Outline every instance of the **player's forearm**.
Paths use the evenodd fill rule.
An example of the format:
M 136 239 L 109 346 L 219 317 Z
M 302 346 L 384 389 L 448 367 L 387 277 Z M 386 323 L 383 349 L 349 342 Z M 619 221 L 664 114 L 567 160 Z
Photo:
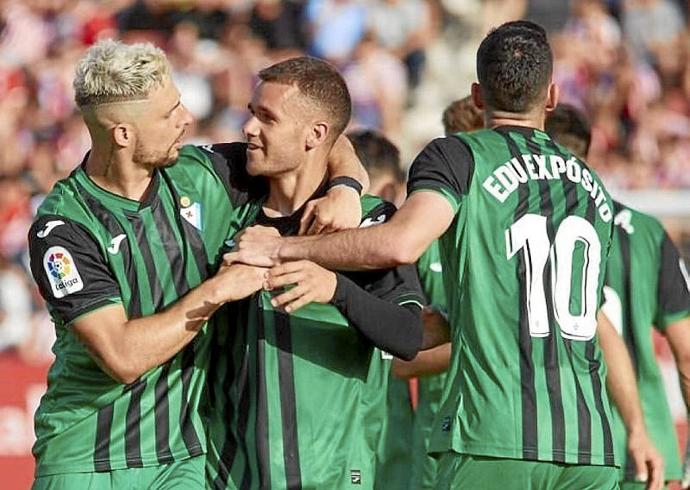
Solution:
M 678 371 L 680 382 L 681 391 L 686 407 L 686 411 L 690 419 L 690 359 L 679 360 L 676 357 L 676 363 Z
M 278 252 L 278 258 L 282 261 L 305 259 L 313 261 L 324 267 L 335 270 L 364 270 L 392 268 L 401 265 L 413 263 L 416 258 L 405 259 L 406 242 L 395 226 L 388 222 L 380 225 L 317 236 L 291 237 L 284 239 Z
M 667 326 L 665 333 L 673 354 L 679 376 L 681 392 L 685 402 L 687 412 L 690 417 L 690 317 L 677 321 Z
M 393 375 L 399 378 L 408 379 L 414 377 L 435 375 L 446 371 L 450 363 L 451 344 L 447 343 L 429 350 L 419 351 L 415 358 L 410 361 L 406 361 L 398 358 L 393 359 L 392 368 Z
M 121 383 L 131 383 L 148 371 L 166 362 L 178 353 L 196 336 L 203 325 L 207 322 L 222 303 L 219 299 L 221 295 L 214 277 L 203 283 L 171 306 L 160 313 L 128 321 L 124 324 L 117 348 L 109 362 L 105 358 L 108 373 Z
M 357 330 L 368 339 L 377 347 L 397 357 L 405 359 L 412 359 L 421 347 L 423 329 L 420 305 L 400 306 L 390 301 L 383 300 L 369 293 L 341 274 L 337 274 L 337 286 L 332 302 Z
M 608 391 L 611 398 L 618 410 L 629 434 L 645 430 L 643 415 L 640 403 L 635 373 L 626 345 L 605 316 L 600 313 L 598 319 L 598 332 L 600 344 L 607 367 L 607 373 L 606 382 Z

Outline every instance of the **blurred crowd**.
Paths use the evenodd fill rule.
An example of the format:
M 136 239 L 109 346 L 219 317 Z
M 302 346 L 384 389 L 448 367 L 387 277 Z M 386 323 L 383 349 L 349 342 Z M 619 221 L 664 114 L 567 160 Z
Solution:
M 15 349 L 28 361 L 41 362 L 48 358 L 54 330 L 27 273 L 26 234 L 34 212 L 46 192 L 79 163 L 88 145 L 88 135 L 73 104 L 71 83 L 74 67 L 88 45 L 103 37 L 152 42 L 167 50 L 184 102 L 197 119 L 188 140 L 197 143 L 242 139 L 241 128 L 247 116 L 246 108 L 258 70 L 283 58 L 305 53 L 325 58 L 341 68 L 353 98 L 353 127 L 378 128 L 412 154 L 431 135 L 441 135 L 441 111 L 449 101 L 469 94 L 475 49 L 488 28 L 507 20 L 526 17 L 547 26 L 556 56 L 556 80 L 561 88 L 561 99 L 582 109 L 591 117 L 594 135 L 591 162 L 610 186 L 628 189 L 690 189 L 690 31 L 687 27 L 688 2 L 679 0 L 4 0 L 0 2 L 0 267 L 0 350 Z M 419 118 L 420 110 L 432 116 Z

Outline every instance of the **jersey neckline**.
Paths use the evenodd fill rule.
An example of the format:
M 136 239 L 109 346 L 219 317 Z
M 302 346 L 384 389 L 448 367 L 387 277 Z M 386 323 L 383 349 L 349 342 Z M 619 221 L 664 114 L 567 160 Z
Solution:
M 86 162 L 90 154 L 89 150 L 84 157 L 81 164 L 76 169 L 75 176 L 78 182 L 91 194 L 107 206 L 119 208 L 126 211 L 135 212 L 151 206 L 155 200 L 158 193 L 158 189 L 160 182 L 160 173 L 158 169 L 154 169 L 152 179 L 145 193 L 144 198 L 140 201 L 125 197 L 112 192 L 100 186 L 95 182 L 91 178 L 86 172 L 85 167 Z
M 537 128 L 524 126 L 512 125 L 501 125 L 490 129 L 502 133 L 517 132 L 529 137 L 535 137 L 545 139 L 551 139 L 546 132 Z

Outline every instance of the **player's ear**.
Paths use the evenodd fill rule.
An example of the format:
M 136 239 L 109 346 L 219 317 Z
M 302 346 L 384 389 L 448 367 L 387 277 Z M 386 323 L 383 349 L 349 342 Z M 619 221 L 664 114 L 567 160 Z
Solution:
M 559 87 L 555 83 L 551 83 L 548 88 L 547 95 L 546 112 L 550 112 L 554 110 L 558 104 L 559 94 Z
M 479 83 L 473 82 L 471 86 L 471 94 L 472 100 L 475 106 L 480 110 L 484 110 L 484 103 L 481 94 L 481 87 Z
M 330 133 L 330 126 L 327 122 L 323 121 L 318 121 L 313 123 L 307 136 L 306 143 L 306 147 L 308 150 L 316 147 L 321 145 L 325 143 Z
M 134 144 L 135 140 L 135 134 L 134 127 L 128 124 L 121 123 L 113 126 L 110 130 L 113 141 L 115 144 L 121 147 L 128 147 Z

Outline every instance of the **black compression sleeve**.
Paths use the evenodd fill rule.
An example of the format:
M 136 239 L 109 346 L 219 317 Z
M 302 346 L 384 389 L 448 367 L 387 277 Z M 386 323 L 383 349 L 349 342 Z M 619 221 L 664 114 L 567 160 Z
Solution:
M 404 360 L 410 360 L 415 357 L 421 346 L 423 329 L 420 306 L 416 303 L 405 306 L 401 306 L 389 301 L 383 300 L 367 292 L 342 274 L 337 273 L 337 284 L 335 293 L 331 302 L 349 321 L 355 328 L 378 348 Z

